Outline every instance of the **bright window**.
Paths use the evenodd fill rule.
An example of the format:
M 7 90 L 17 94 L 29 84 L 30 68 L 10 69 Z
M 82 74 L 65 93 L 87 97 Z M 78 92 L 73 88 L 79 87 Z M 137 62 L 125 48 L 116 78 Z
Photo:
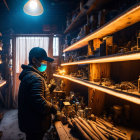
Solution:
M 54 37 L 53 40 L 53 56 L 59 56 L 59 37 Z

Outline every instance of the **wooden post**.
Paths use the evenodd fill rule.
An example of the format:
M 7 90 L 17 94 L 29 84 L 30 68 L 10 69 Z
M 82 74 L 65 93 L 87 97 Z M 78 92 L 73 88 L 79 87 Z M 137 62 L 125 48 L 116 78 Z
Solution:
M 89 106 L 91 107 L 94 114 L 98 115 L 102 112 L 104 105 L 105 93 L 102 92 L 94 89 L 89 89 Z M 110 64 L 108 63 L 105 63 L 101 64 L 90 64 L 90 78 L 89 76 L 90 81 L 100 81 L 102 77 L 103 78 L 109 78 L 110 76 Z
M 88 101 L 88 106 L 91 107 L 94 114 L 98 115 L 102 112 L 104 105 L 105 93 L 102 92 L 94 89 L 89 88 L 88 91 L 89 98 Z M 89 69 L 89 79 L 90 81 L 94 81 L 96 82 L 101 80 L 101 78 L 105 78 L 110 77 L 110 64 L 108 63 L 104 63 L 102 64 L 90 64 Z M 93 42 L 94 46 L 94 50 L 95 50 L 100 47 L 100 45 L 101 41 L 98 39 L 94 39 Z

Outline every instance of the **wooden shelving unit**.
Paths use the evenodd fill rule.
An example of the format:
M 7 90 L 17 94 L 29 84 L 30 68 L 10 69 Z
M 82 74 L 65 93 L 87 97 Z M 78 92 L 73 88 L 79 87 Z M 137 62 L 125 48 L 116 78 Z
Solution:
M 96 58 L 90 59 L 79 61 L 72 62 L 66 63 L 62 63 L 61 66 L 75 65 L 86 64 L 102 63 L 117 62 L 125 61 L 140 60 L 140 52 L 136 52 L 138 53 L 132 53 L 128 54 L 130 53 L 122 54 L 118 54 L 107 56 Z
M 104 25 L 92 33 L 80 40 L 63 50 L 63 52 L 65 52 L 75 50 L 87 45 L 89 41 L 94 39 L 97 38 L 101 38 L 108 35 L 112 34 L 119 31 L 123 29 L 140 21 L 140 3 L 139 3 L 135 5 L 130 8 L 121 14 Z
M 87 0 L 89 1 L 85 4 L 86 6 L 90 5 L 88 9 L 82 8 L 82 9 L 72 23 L 68 26 L 64 32 L 64 34 L 66 34 L 70 32 L 75 29 L 75 28 L 81 24 L 81 22 L 85 20 L 86 19 L 86 15 L 91 13 L 94 9 L 98 9 L 100 7 L 104 4 L 110 1 L 110 0 L 105 1 L 103 0 Z
M 140 110 L 140 94 L 136 91 L 131 92 L 126 90 L 122 90 L 114 89 L 114 86 L 103 86 L 98 83 L 93 81 L 98 81 L 101 79 L 109 79 L 112 85 L 113 81 L 123 84 L 121 83 L 125 82 L 130 84 L 132 80 L 136 85 L 140 72 L 140 51 L 129 52 L 97 57 L 92 58 L 88 58 L 88 56 L 91 57 L 97 49 L 99 49 L 101 45 L 100 39 L 107 36 L 122 30 L 134 24 L 133 30 L 136 34 L 136 30 L 138 30 L 136 23 L 140 22 L 140 2 L 139 2 L 128 9 L 113 19 L 96 30 L 82 39 L 63 50 L 63 52 L 67 52 L 79 49 L 85 46 L 88 46 L 88 54 L 87 59 L 72 62 L 62 63 L 61 65 L 66 72 L 65 75 L 61 75 L 55 74 L 52 76 L 63 79 L 65 84 L 64 89 L 68 95 L 70 91 L 78 92 L 76 91 L 81 92 L 82 97 L 86 93 L 85 97 L 88 98 L 88 107 L 92 107 L 92 111 L 95 115 L 99 115 L 103 114 L 106 109 L 109 109 L 115 105 L 119 105 L 122 107 L 125 105 L 129 105 L 131 108 L 131 119 L 132 117 L 131 123 L 137 124 L 139 120 L 140 114 L 135 113 Z M 79 73 L 80 69 L 84 71 L 85 66 L 88 73 L 88 80 L 85 80 L 78 78 L 70 76 L 70 73 Z M 117 36 L 112 36 L 112 40 L 109 40 L 112 47 L 114 39 L 120 38 L 116 35 Z M 119 33 L 125 36 L 126 31 L 125 30 Z M 79 84 L 79 86 L 75 87 L 75 83 Z M 124 38 L 122 40 L 128 40 Z M 89 65 L 83 65 L 87 63 Z M 81 87 L 78 90 L 77 87 Z M 88 97 L 86 96 L 88 93 Z
M 68 33 L 69 32 L 80 24 L 80 22 L 79 22 L 83 17 L 84 19 L 86 15 L 86 11 L 88 11 L 83 8 L 74 20 L 67 28 L 64 32 L 64 34 Z
M 71 31 L 75 28 L 81 24 L 81 22 L 85 20 L 86 19 L 87 11 L 88 13 L 92 10 L 93 10 L 95 4 L 96 6 L 99 0 L 88 0 L 86 4 L 85 3 L 85 7 L 89 7 L 88 9 L 84 8 L 81 9 L 81 10 L 72 23 L 68 26 L 64 32 L 64 34 L 65 34 Z M 90 7 L 89 6 L 90 4 Z
M 90 88 L 93 88 L 103 92 L 110 95 L 121 98 L 122 99 L 135 103 L 140 105 L 140 95 L 138 94 L 134 94 L 120 91 L 116 90 L 106 87 L 96 84 L 98 83 L 88 81 L 86 80 L 82 80 L 82 79 L 69 76 L 65 76 L 61 75 L 53 74 L 53 76 L 66 79 L 79 84 L 86 86 Z

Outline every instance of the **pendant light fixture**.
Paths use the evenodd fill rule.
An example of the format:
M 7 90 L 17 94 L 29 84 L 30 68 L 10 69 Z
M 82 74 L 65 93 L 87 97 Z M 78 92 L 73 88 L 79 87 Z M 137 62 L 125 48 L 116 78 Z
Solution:
M 44 10 L 42 5 L 40 1 L 41 0 L 30 0 L 25 4 L 23 9 L 25 13 L 31 16 L 38 16 L 42 14 Z

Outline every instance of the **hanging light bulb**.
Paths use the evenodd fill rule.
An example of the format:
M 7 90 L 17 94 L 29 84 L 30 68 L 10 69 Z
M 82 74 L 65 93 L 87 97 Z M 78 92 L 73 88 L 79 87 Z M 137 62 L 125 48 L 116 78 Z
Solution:
M 41 0 L 30 0 L 25 4 L 23 9 L 26 14 L 33 16 L 38 16 L 42 14 L 44 10 L 42 5 L 40 1 Z

